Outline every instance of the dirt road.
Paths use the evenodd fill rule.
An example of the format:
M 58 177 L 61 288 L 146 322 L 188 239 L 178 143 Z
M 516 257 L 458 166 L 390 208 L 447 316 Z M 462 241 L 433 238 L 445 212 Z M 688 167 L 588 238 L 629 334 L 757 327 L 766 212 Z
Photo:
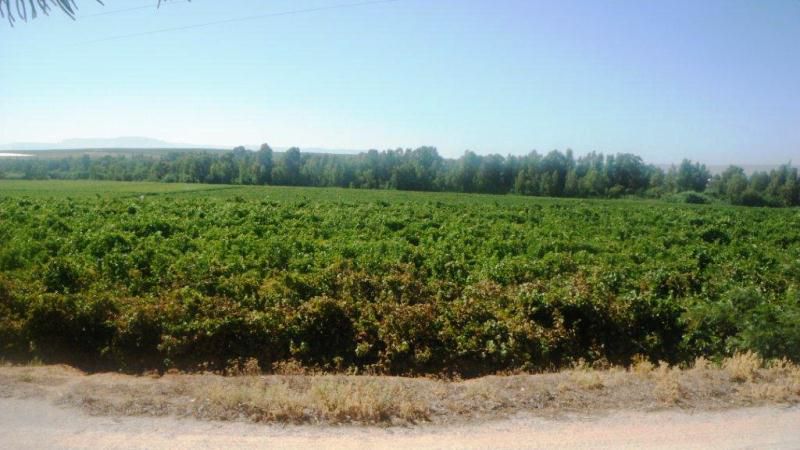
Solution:
M 625 448 L 725 449 L 744 448 L 771 449 L 800 449 L 800 408 L 764 407 L 692 414 L 680 411 L 619 413 L 592 419 L 573 417 L 555 420 L 519 416 L 512 419 L 471 425 L 400 428 L 379 428 L 258 425 L 232 422 L 206 422 L 187 419 L 163 418 L 117 418 L 89 416 L 75 409 L 63 409 L 41 399 L 0 399 L 0 447 L 11 449 L 69 449 L 92 448 L 117 449 L 152 449 L 313 448 L 457 448 L 461 449 L 542 448 L 552 449 Z

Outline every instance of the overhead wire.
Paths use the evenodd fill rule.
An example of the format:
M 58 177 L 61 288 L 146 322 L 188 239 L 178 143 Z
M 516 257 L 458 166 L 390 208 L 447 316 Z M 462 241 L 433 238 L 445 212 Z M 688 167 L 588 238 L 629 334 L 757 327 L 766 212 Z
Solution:
M 137 6 L 119 9 L 103 11 L 95 13 L 83 15 L 78 14 L 76 17 L 78 19 L 82 19 L 100 16 L 112 15 L 129 12 L 142 10 L 147 9 L 155 10 L 156 6 L 153 5 L 152 0 L 151 0 L 145 5 Z M 165 2 L 162 6 L 178 4 L 178 3 L 182 4 L 191 3 L 191 1 L 185 0 L 187 1 L 174 2 L 176 1 L 169 2 Z

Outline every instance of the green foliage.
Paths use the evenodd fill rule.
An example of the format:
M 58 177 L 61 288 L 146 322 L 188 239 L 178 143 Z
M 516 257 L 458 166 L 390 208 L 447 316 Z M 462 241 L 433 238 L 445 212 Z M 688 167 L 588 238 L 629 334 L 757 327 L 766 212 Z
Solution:
M 434 147 L 380 151 L 374 150 L 355 155 L 304 154 L 296 147 L 275 155 L 269 145 L 263 144 L 257 152 L 238 147 L 230 151 L 180 151 L 155 153 L 142 150 L 129 154 L 119 150 L 95 158 L 48 151 L 48 157 L 0 159 L 0 173 L 7 171 L 25 179 L 75 179 L 176 182 L 244 185 L 273 185 L 458 192 L 584 198 L 623 198 L 632 196 L 669 199 L 692 203 L 707 203 L 710 199 L 701 193 L 736 204 L 748 206 L 800 206 L 800 184 L 797 169 L 787 164 L 769 172 L 756 172 L 748 178 L 743 169 L 733 166 L 714 178 L 704 165 L 687 160 L 667 170 L 646 163 L 638 156 L 626 153 L 605 155 L 592 152 L 576 159 L 570 149 L 565 152 L 553 151 L 543 156 L 534 151 L 524 156 L 478 155 L 468 151 L 459 159 L 443 159 Z M 676 198 L 670 198 L 674 193 L 682 193 Z
M 65 258 L 52 258 L 42 269 L 42 279 L 44 287 L 47 292 L 53 292 L 68 293 L 78 291 L 84 284 L 82 270 L 75 262 Z
M 746 288 L 736 288 L 724 294 L 717 300 L 710 302 L 699 300 L 686 316 L 689 326 L 686 338 L 689 345 L 702 348 L 713 353 L 723 353 L 727 354 L 737 351 L 753 350 L 769 358 L 786 357 L 796 360 L 800 359 L 800 295 L 795 291 L 790 290 L 781 295 L 764 294 L 760 289 L 750 287 Z
M 82 365 L 97 367 L 102 363 L 115 331 L 112 321 L 117 309 L 113 301 L 92 295 L 42 294 L 30 300 L 24 331 L 30 342 L 33 353 L 46 361 L 55 362 L 70 360 Z
M 250 187 L 198 190 L 192 185 L 62 182 L 49 183 L 10 181 L 0 193 L 0 350 L 4 358 L 30 358 L 133 371 L 148 368 L 221 369 L 231 360 L 257 359 L 263 368 L 290 358 L 308 366 L 402 374 L 458 373 L 469 376 L 503 370 L 539 370 L 565 366 L 582 359 L 627 363 L 636 355 L 679 363 L 701 355 L 714 358 L 750 349 L 766 356 L 800 359 L 800 216 L 796 209 L 768 209 L 624 200 L 558 200 L 521 197 L 333 189 Z M 416 157 L 438 165 L 431 152 Z
M 708 204 L 713 202 L 713 200 L 707 196 L 696 192 L 681 192 L 669 196 L 665 198 L 666 201 L 674 203 L 701 204 Z
M 693 191 L 700 192 L 704 191 L 711 177 L 710 173 L 705 166 L 698 163 L 693 163 L 687 159 L 684 159 L 677 169 L 673 169 L 672 174 L 678 191 Z
M 345 303 L 323 296 L 312 298 L 301 305 L 294 311 L 289 331 L 291 336 L 290 349 L 292 356 L 306 363 L 328 366 L 334 366 L 352 362 L 355 355 L 355 333 L 353 324 L 351 320 L 352 313 L 348 313 Z
M 0 274 L 0 354 L 8 358 L 19 358 L 24 356 L 27 350 L 26 345 L 25 325 L 26 321 L 26 305 L 15 296 L 12 293 L 11 283 Z
M 761 193 L 754 190 L 745 190 L 737 199 L 736 203 L 744 206 L 759 207 L 768 206 L 768 202 Z

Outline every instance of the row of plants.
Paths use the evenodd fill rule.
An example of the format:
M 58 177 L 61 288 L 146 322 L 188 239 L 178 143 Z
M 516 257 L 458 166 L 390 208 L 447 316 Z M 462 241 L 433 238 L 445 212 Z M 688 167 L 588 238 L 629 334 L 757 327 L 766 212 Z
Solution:
M 792 209 L 774 210 L 626 202 L 585 201 L 455 202 L 443 198 L 410 196 L 404 201 L 373 201 L 221 198 L 210 196 L 56 199 L 0 197 L 0 357 L 65 362 L 91 369 L 222 369 L 233 360 L 258 359 L 262 368 L 288 359 L 318 368 L 397 374 L 455 373 L 470 376 L 500 371 L 556 369 L 582 359 L 626 364 L 638 355 L 677 363 L 701 356 L 716 358 L 751 349 L 767 357 L 800 358 L 800 212 Z

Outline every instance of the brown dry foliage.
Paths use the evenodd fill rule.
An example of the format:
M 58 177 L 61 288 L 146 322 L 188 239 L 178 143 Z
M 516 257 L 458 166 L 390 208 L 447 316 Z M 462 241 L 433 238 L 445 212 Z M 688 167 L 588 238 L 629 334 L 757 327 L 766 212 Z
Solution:
M 615 410 L 649 410 L 670 407 L 698 409 L 713 409 L 770 404 L 800 404 L 800 367 L 788 360 L 764 361 L 756 354 L 737 354 L 717 364 L 699 358 L 691 368 L 671 367 L 664 363 L 655 365 L 641 359 L 629 368 L 596 369 L 585 364 L 557 373 L 498 375 L 467 380 L 321 374 L 307 374 L 296 364 L 287 363 L 273 369 L 274 375 L 261 375 L 261 368 L 248 360 L 232 363 L 227 371 L 231 376 L 212 374 L 177 374 L 134 376 L 115 374 L 90 375 L 62 366 L 0 366 L 0 396 L 52 398 L 95 414 L 128 415 L 177 415 L 213 420 L 240 420 L 268 423 L 301 423 L 402 425 L 424 422 L 437 423 L 494 418 L 520 413 L 552 416 L 572 412 L 592 414 Z

